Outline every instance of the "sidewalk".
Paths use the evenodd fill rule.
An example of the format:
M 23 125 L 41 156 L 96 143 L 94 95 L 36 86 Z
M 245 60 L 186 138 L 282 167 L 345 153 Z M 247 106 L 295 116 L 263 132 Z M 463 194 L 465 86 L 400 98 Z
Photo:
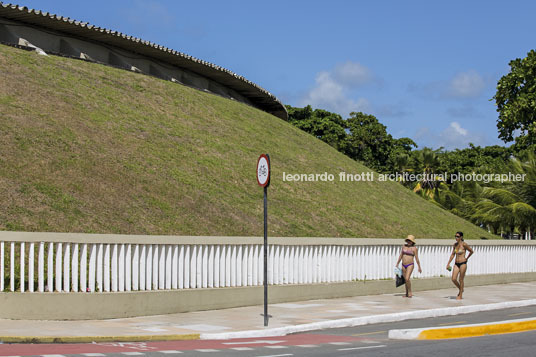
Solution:
M 85 342 L 112 340 L 119 341 L 145 341 L 150 340 L 239 338 L 265 336 L 276 336 L 290 333 L 324 328 L 350 326 L 415 318 L 450 315 L 494 309 L 532 305 L 536 305 L 536 282 L 467 287 L 462 301 L 455 300 L 456 288 L 448 289 L 416 292 L 414 298 L 404 298 L 400 287 L 400 293 L 287 303 L 269 305 L 270 318 L 268 327 L 263 327 L 263 306 L 257 306 L 143 317 L 102 320 L 70 321 L 45 321 L 0 319 L 0 341 L 7 342 Z

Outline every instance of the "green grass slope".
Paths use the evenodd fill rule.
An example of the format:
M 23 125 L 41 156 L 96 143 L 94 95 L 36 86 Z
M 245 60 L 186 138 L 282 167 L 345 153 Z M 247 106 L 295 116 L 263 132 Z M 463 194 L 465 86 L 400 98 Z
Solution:
M 456 230 L 463 230 L 468 238 L 491 237 L 486 232 L 422 199 L 398 184 L 387 182 L 319 182 L 283 182 L 283 173 L 357 173 L 370 171 L 366 167 L 346 157 L 322 142 L 279 119 L 249 106 L 183 86 L 146 76 L 91 63 L 53 56 L 46 57 L 0 44 L 0 230 L 193 235 L 263 235 L 262 189 L 256 183 L 255 168 L 258 155 L 267 151 L 272 159 L 272 183 L 269 189 L 269 233 L 273 236 L 381 237 L 402 237 L 410 233 L 418 237 L 452 238 Z

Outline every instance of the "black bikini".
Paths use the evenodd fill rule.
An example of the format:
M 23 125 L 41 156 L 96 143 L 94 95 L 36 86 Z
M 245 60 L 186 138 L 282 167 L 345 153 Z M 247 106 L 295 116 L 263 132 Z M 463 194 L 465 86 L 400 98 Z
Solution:
M 468 263 L 466 262 L 468 261 L 463 261 L 465 262 L 459 262 L 461 263 L 455 262 L 455 265 L 459 268 L 463 265 Z

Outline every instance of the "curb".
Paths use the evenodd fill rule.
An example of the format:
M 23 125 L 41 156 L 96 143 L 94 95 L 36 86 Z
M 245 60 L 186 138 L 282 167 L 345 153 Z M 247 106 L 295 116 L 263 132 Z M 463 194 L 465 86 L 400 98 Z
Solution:
M 0 336 L 0 342 L 3 343 L 81 343 L 104 342 L 135 342 L 158 341 L 200 340 L 200 334 L 182 334 L 180 335 L 143 335 L 121 336 Z
M 406 320 L 447 316 L 501 309 L 536 305 L 536 299 L 531 299 L 512 302 L 508 302 L 443 308 L 396 313 L 335 320 L 274 328 L 258 330 L 240 331 L 224 333 L 204 333 L 199 335 L 201 340 L 218 340 L 240 338 L 247 338 L 270 337 L 283 336 L 289 334 L 323 329 L 351 327 L 372 324 L 402 321 Z
M 169 335 L 138 335 L 116 336 L 0 336 L 0 342 L 7 343 L 80 343 L 103 342 L 135 342 L 158 341 L 199 340 L 218 340 L 240 338 L 251 338 L 284 336 L 289 334 L 323 329 L 351 327 L 372 324 L 392 322 L 416 319 L 455 315 L 509 308 L 529 306 L 536 305 L 536 299 L 531 299 L 519 301 L 452 307 L 377 315 L 326 321 L 297 325 L 263 329 L 222 333 L 183 334 Z M 514 325 L 501 327 L 502 334 L 507 329 L 512 332 L 522 332 L 514 329 L 523 328 L 536 329 L 536 320 L 514 320 L 509 323 L 518 323 Z M 388 337 L 391 338 L 391 332 L 396 330 L 391 330 Z M 491 334 L 489 331 L 483 334 Z
M 467 325 L 461 325 L 442 328 L 437 327 L 416 329 L 394 330 L 390 330 L 388 334 L 389 339 L 418 340 L 431 340 L 450 339 L 474 337 L 489 335 L 523 332 L 536 330 L 536 321 L 533 317 L 529 319 L 515 320 L 487 323 Z

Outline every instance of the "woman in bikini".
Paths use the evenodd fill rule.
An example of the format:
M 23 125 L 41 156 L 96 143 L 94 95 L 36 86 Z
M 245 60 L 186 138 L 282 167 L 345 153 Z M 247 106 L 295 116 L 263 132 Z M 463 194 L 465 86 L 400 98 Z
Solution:
M 456 238 L 456 243 L 454 243 L 453 250 L 448 262 L 447 266 L 447 270 L 451 270 L 450 264 L 455 256 L 455 265 L 452 271 L 452 281 L 459 290 L 459 292 L 456 299 L 461 301 L 464 290 L 464 279 L 467 268 L 467 262 L 469 258 L 473 253 L 473 249 L 466 243 L 464 241 L 462 232 L 457 232 L 455 236 Z M 469 254 L 466 258 L 466 253 L 468 250 Z
M 416 261 L 418 268 L 419 273 L 422 273 L 420 262 L 418 256 L 418 250 L 416 246 L 415 236 L 409 234 L 405 241 L 405 245 L 403 246 L 396 265 L 398 268 L 398 266 L 402 260 L 402 272 L 406 282 L 405 284 L 406 290 L 406 297 L 410 298 L 413 296 L 412 294 L 410 277 L 414 269 L 414 262 Z

